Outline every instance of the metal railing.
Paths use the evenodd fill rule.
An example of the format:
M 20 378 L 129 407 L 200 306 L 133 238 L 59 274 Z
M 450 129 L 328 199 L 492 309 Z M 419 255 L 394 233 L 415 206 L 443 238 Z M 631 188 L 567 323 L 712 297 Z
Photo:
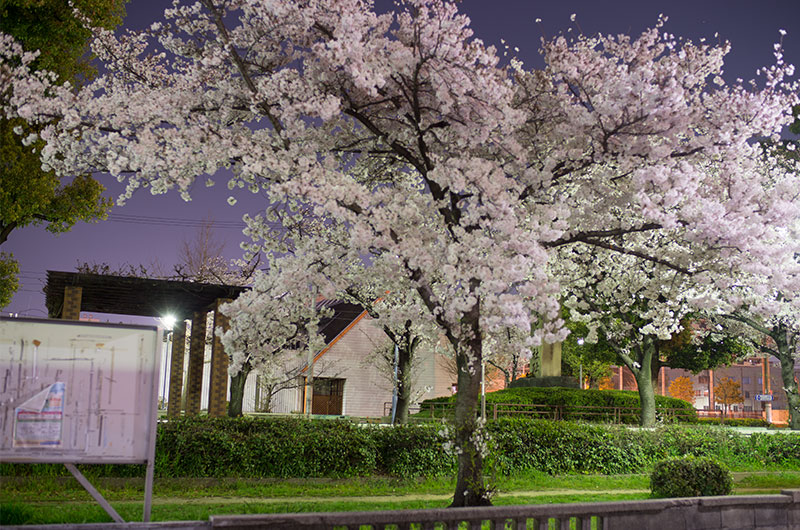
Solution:
M 764 419 L 764 414 L 760 411 L 729 411 L 725 413 L 720 410 L 697 410 L 699 418 L 726 419 Z

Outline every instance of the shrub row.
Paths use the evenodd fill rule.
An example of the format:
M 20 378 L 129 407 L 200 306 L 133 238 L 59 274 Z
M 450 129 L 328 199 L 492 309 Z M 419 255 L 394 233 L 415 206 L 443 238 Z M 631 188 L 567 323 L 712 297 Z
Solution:
M 155 468 L 158 477 L 338 477 L 383 474 L 408 477 L 449 475 L 455 472 L 455 458 L 443 450 L 444 436 L 441 425 L 426 424 L 391 427 L 360 425 L 340 420 L 309 421 L 295 418 L 199 418 L 175 420 L 159 424 Z M 800 468 L 800 434 L 788 433 L 741 435 L 730 430 L 713 427 L 671 425 L 652 430 L 640 430 L 617 426 L 509 418 L 486 423 L 491 439 L 488 463 L 499 474 L 509 474 L 526 470 L 538 470 L 552 474 L 577 472 L 607 474 L 645 472 L 657 461 L 689 455 L 712 458 L 732 466 L 739 465 L 760 466 L 772 464 Z M 0 464 L 1 475 L 66 474 L 62 465 L 16 465 Z M 84 472 L 97 476 L 144 476 L 144 466 L 82 466 Z
M 638 393 L 633 391 L 579 389 L 567 388 L 518 387 L 505 389 L 486 394 L 487 407 L 494 404 L 520 404 L 543 405 L 551 407 L 562 407 L 564 411 L 564 419 L 591 419 L 597 421 L 611 421 L 615 419 L 613 408 L 630 410 L 620 418 L 623 423 L 637 423 L 640 400 Z M 655 395 L 656 413 L 661 418 L 693 423 L 697 421 L 697 413 L 691 404 L 683 400 L 665 396 Z M 455 403 L 455 396 L 447 396 L 423 401 L 421 414 L 425 414 L 425 405 Z
M 719 425 L 724 424 L 729 426 L 746 427 L 769 427 L 772 425 L 762 418 L 700 418 L 697 423 L 708 425 Z

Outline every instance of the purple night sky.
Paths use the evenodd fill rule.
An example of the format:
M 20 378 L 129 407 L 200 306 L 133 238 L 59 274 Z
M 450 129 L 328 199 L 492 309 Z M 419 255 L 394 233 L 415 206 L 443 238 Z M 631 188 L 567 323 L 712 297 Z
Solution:
M 540 36 L 551 37 L 570 28 L 590 35 L 599 32 L 637 34 L 656 23 L 660 12 L 670 17 L 665 31 L 696 41 L 703 37 L 710 41 L 730 40 L 733 49 L 727 57 L 724 77 L 730 82 L 738 78 L 753 79 L 757 68 L 772 65 L 773 44 L 779 40 L 779 28 L 789 32 L 783 39 L 785 60 L 800 67 L 800 0 L 675 0 L 671 2 L 632 0 L 463 0 L 460 7 L 471 17 L 475 36 L 502 50 L 501 38 L 512 48 L 519 47 L 518 57 L 530 68 L 544 66 L 538 52 Z M 114 268 L 125 264 L 150 266 L 156 263 L 164 272 L 170 272 L 177 259 L 182 241 L 192 239 L 205 218 L 214 219 L 216 237 L 226 242 L 225 253 L 229 258 L 240 257 L 239 243 L 243 240 L 241 216 L 245 213 L 257 213 L 265 204 L 263 198 L 245 193 L 237 195 L 238 203 L 232 207 L 227 204 L 228 192 L 223 175 L 217 175 L 217 187 L 208 188 L 200 181 L 196 182 L 192 202 L 184 202 L 177 193 L 155 196 L 142 189 L 123 206 L 114 207 L 107 221 L 93 224 L 79 223 L 68 234 L 54 235 L 46 232 L 42 226 L 19 229 L 13 232 L 1 250 L 13 253 L 21 266 L 20 288 L 13 300 L 0 314 L 17 313 L 21 316 L 46 317 L 43 292 L 46 270 L 74 271 L 79 262 L 107 263 Z M 159 12 L 169 2 L 152 0 L 129 0 L 125 26 L 139 30 L 159 18 Z M 124 188 L 108 175 L 97 175 L 110 197 L 117 197 Z M 571 13 L 577 14 L 576 24 L 569 21 Z M 389 6 L 388 0 L 380 0 L 378 6 Z M 113 321 L 130 320 L 116 316 Z

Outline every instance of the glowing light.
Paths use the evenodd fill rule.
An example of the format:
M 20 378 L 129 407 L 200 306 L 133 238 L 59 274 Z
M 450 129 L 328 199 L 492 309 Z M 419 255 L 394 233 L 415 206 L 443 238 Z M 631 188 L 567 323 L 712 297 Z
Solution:
M 172 329 L 176 322 L 176 318 L 172 315 L 166 315 L 162 317 L 161 316 L 160 320 L 164 327 L 169 330 L 173 330 Z

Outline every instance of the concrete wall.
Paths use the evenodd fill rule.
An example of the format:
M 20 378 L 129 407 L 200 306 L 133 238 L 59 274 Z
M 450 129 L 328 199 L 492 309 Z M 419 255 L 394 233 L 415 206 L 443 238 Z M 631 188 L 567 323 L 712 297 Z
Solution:
M 787 530 L 800 528 L 800 490 L 788 490 L 779 495 L 708 497 L 694 498 L 551 505 L 503 506 L 483 508 L 467 508 L 368 512 L 258 515 L 240 516 L 211 516 L 210 521 L 212 527 L 224 527 L 228 529 L 261 528 L 281 529 L 300 528 L 332 529 L 338 527 L 360 528 L 364 525 L 373 528 L 383 528 L 387 525 L 396 525 L 400 528 L 406 528 L 411 524 L 417 524 L 424 528 L 433 528 L 436 522 L 447 528 L 460 528 L 462 523 L 471 528 L 479 528 L 488 522 L 495 528 L 505 528 L 510 521 L 512 528 L 548 528 L 554 521 L 557 528 L 570 528 L 570 522 L 577 528 L 620 529 L 653 530 L 751 530 Z

